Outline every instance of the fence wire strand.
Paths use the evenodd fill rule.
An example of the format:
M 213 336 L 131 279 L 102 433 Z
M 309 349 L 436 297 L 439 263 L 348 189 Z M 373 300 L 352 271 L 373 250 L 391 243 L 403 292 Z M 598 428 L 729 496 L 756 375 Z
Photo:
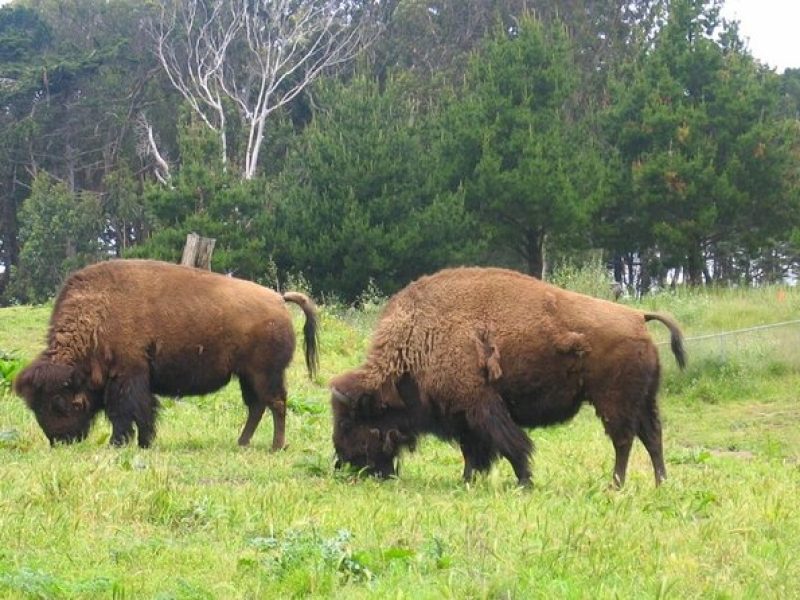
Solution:
M 741 329 L 695 336 L 684 337 L 685 342 L 711 339 L 734 335 L 766 330 L 776 328 L 783 327 L 796 324 L 800 324 L 800 319 L 794 320 L 762 325 Z M 670 343 L 670 341 L 665 341 L 657 342 L 657 345 L 666 345 Z

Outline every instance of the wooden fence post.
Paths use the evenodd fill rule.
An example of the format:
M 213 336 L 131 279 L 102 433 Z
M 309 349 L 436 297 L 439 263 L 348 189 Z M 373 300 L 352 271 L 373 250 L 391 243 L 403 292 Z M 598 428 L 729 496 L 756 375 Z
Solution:
M 211 258 L 216 240 L 213 238 L 202 237 L 195 233 L 189 233 L 187 237 L 181 261 L 182 265 L 201 268 L 210 270 Z

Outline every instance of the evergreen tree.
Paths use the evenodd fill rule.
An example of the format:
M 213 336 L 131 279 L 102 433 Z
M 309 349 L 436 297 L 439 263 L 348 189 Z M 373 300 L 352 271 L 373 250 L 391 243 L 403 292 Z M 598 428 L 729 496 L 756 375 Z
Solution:
M 617 176 L 618 201 L 607 209 L 604 222 L 613 232 L 615 224 L 623 225 L 608 238 L 620 254 L 639 255 L 645 268 L 662 278 L 667 268 L 680 268 L 689 283 L 709 282 L 713 277 L 733 277 L 745 265 L 777 238 L 787 239 L 787 231 L 798 218 L 797 193 L 791 190 L 785 175 L 790 163 L 791 134 L 776 117 L 778 99 L 775 74 L 759 66 L 742 51 L 733 31 L 724 29 L 720 42 L 714 37 L 720 29 L 719 2 L 706 3 L 693 0 L 673 0 L 668 21 L 656 38 L 653 50 L 645 55 L 632 80 L 620 82 L 611 112 L 612 136 L 624 173 Z M 712 258 L 716 267 L 713 275 L 708 268 Z
M 280 182 L 275 215 L 275 231 L 270 236 L 270 251 L 282 273 L 300 270 L 320 291 L 333 292 L 346 300 L 354 300 L 372 281 L 383 291 L 392 292 L 418 276 L 449 265 L 475 261 L 480 243 L 474 223 L 465 210 L 462 192 L 443 190 L 437 182 L 438 158 L 432 151 L 432 139 L 438 132 L 435 114 L 423 109 L 403 91 L 415 87 L 407 82 L 390 78 L 383 90 L 371 79 L 360 75 L 347 84 L 331 82 L 315 93 L 320 112 L 299 139 Z
M 585 234 L 590 218 L 603 193 L 603 175 L 598 151 L 584 119 L 574 103 L 579 75 L 564 28 L 556 25 L 547 27 L 532 17 L 525 17 L 513 32 L 499 32 L 470 62 L 465 84 L 450 107 L 442 144 L 442 154 L 451 159 L 443 165 L 452 185 L 463 185 L 469 207 L 478 217 L 496 252 L 500 250 L 530 273 L 542 277 L 545 265 L 545 248 L 548 243 L 558 246 L 586 246 L 589 241 Z
M 32 302 L 42 302 L 53 296 L 67 275 L 72 271 L 101 259 L 104 255 L 100 237 L 104 226 L 102 208 L 98 196 L 90 192 L 72 193 L 65 184 L 54 181 L 49 175 L 42 173 L 34 179 L 31 194 L 23 205 L 19 218 L 22 247 L 17 275 L 12 284 L 12 292 L 17 299 Z

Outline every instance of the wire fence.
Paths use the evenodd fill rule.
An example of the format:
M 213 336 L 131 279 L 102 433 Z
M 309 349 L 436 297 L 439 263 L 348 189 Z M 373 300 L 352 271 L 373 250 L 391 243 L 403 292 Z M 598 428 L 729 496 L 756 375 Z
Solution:
M 786 368 L 800 370 L 800 319 L 797 319 L 721 332 L 685 337 L 684 341 L 690 364 L 714 362 L 718 363 L 733 362 L 753 368 Z M 663 354 L 669 352 L 669 341 L 661 341 L 657 343 Z

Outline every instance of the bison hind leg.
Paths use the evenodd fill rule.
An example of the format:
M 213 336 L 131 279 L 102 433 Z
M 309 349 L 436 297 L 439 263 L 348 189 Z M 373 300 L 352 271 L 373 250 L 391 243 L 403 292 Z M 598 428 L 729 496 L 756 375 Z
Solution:
M 656 401 L 656 389 L 658 384 L 655 385 L 646 399 L 644 407 L 639 419 L 637 435 L 647 450 L 653 466 L 656 486 L 661 484 L 666 477 L 666 470 L 664 462 L 663 453 L 662 431 L 658 408 Z
M 267 407 L 269 407 L 273 418 L 273 437 L 272 450 L 276 451 L 285 447 L 285 424 L 287 393 L 284 382 L 284 373 L 280 371 L 270 375 L 260 374 L 253 377 L 240 375 L 240 385 L 244 401 L 248 410 L 247 420 L 238 441 L 240 446 L 247 446 L 260 422 Z
M 606 432 L 613 444 L 615 451 L 615 461 L 612 485 L 616 488 L 621 488 L 625 482 L 630 453 L 634 437 L 639 437 L 647 450 L 654 468 L 656 484 L 660 484 L 666 477 L 666 471 L 664 463 L 661 426 L 656 401 L 656 393 L 658 386 L 658 372 L 653 373 L 645 372 L 637 376 L 632 375 L 628 377 L 628 385 L 620 389 L 608 390 L 601 394 L 597 394 L 593 399 L 596 411 L 603 423 Z

